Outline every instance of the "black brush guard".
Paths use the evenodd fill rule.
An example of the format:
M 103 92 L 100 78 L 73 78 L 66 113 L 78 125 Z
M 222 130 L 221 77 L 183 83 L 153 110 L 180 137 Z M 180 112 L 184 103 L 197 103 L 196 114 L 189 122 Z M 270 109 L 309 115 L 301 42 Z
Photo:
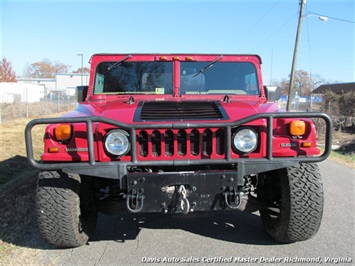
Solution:
M 201 123 L 177 122 L 158 124 L 129 124 L 123 123 L 110 119 L 99 117 L 61 118 L 51 118 L 35 119 L 29 122 L 25 129 L 25 136 L 28 161 L 32 166 L 41 170 L 56 170 L 60 169 L 66 172 L 97 176 L 105 178 L 121 179 L 127 173 L 127 166 L 175 166 L 198 165 L 234 164 L 237 166 L 238 180 L 242 181 L 242 177 L 247 174 L 264 172 L 276 169 L 287 167 L 302 162 L 319 162 L 325 160 L 329 155 L 331 151 L 331 139 L 332 125 L 330 117 L 323 113 L 310 113 L 293 112 L 289 113 L 270 113 L 256 114 L 237 121 L 229 122 Z M 128 162 L 96 162 L 94 156 L 94 136 L 92 125 L 98 122 L 108 124 L 130 131 L 131 143 L 136 143 L 136 130 L 149 129 L 175 129 L 198 128 L 225 128 L 225 158 L 216 160 L 209 159 L 193 160 L 170 160 L 148 161 L 138 161 L 136 145 L 131 145 L 131 152 L 132 160 Z M 32 139 L 32 128 L 37 125 L 44 124 L 53 124 L 56 123 L 86 123 L 87 131 L 87 139 L 89 162 L 68 162 L 58 163 L 54 162 L 48 163 L 39 162 L 34 159 L 34 155 Z M 273 118 L 319 118 L 323 120 L 326 126 L 325 133 L 325 147 L 324 152 L 320 156 L 304 157 L 272 157 Z M 230 150 L 232 138 L 231 129 L 258 119 L 266 119 L 267 123 L 267 131 L 266 158 L 255 159 L 246 158 L 232 159 Z

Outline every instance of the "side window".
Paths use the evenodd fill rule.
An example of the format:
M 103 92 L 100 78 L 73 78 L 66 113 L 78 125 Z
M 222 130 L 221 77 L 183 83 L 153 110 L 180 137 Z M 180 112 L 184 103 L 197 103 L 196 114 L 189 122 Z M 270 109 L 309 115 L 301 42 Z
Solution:
M 96 73 L 95 84 L 95 92 L 98 93 L 102 93 L 104 89 L 104 75 L 99 73 Z
M 252 72 L 254 73 L 252 73 L 245 75 L 245 90 L 246 90 L 248 94 L 257 94 L 258 88 L 257 82 L 256 73 Z

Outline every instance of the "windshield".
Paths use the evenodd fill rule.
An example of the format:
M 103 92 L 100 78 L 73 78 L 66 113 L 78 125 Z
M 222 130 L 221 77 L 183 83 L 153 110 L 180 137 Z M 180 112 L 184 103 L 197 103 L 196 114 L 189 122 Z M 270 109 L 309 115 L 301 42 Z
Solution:
M 98 65 L 96 71 L 94 93 L 97 94 L 172 94 L 173 90 L 172 77 L 172 62 L 123 62 L 117 65 L 117 62 L 103 62 Z
M 180 85 L 180 94 L 240 94 L 258 95 L 259 93 L 256 70 L 255 66 L 251 63 L 245 62 L 216 62 L 212 65 L 206 68 L 206 62 L 181 62 Z M 205 71 L 201 71 L 202 68 Z
M 173 62 L 169 61 L 165 62 L 157 61 L 142 62 L 142 61 L 135 62 L 125 61 L 130 58 L 128 57 L 123 60 L 110 62 L 102 62 L 97 65 L 95 78 L 94 89 L 94 94 L 173 94 Z M 233 94 L 242 95 L 259 95 L 256 67 L 251 63 L 247 62 L 219 62 L 220 57 L 212 63 L 207 61 L 199 62 L 180 62 L 180 94 L 218 94 L 229 95 Z

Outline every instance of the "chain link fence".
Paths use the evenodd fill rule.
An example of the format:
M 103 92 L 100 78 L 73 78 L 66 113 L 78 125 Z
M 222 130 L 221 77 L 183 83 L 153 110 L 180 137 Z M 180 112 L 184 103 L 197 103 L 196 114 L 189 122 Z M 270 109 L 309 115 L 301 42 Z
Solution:
M 59 98 L 55 99 L 54 96 L 52 99 L 48 98 L 43 99 L 43 101 L 39 102 L 29 103 L 31 102 L 22 102 L 4 103 L 0 103 L 0 124 L 6 122 L 12 121 L 16 119 L 25 118 L 41 117 L 48 116 L 51 114 L 69 111 L 76 109 L 77 103 L 75 99 L 67 98 Z

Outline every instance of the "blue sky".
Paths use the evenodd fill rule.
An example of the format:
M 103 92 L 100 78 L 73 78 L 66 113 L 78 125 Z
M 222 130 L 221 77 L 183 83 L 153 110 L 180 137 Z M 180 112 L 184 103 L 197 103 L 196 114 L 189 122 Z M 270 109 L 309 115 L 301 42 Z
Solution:
M 287 78 L 290 72 L 298 20 L 299 0 L 241 1 L 105 1 L 12 1 L 0 0 L 1 24 L 1 41 L 0 56 L 8 59 L 19 77 L 27 64 L 45 59 L 70 65 L 74 70 L 81 66 L 81 58 L 77 54 L 84 54 L 84 66 L 88 66 L 87 62 L 93 53 L 180 53 L 259 54 L 263 60 L 264 83 L 268 85 L 272 81 Z M 300 39 L 297 63 L 297 69 L 302 69 L 314 74 L 320 75 L 329 82 L 355 82 L 355 56 L 354 52 L 355 24 L 339 20 L 355 21 L 355 0 L 307 0 L 305 14 L 314 13 L 330 17 L 327 22 L 323 22 L 314 15 L 309 15 L 304 18 Z

